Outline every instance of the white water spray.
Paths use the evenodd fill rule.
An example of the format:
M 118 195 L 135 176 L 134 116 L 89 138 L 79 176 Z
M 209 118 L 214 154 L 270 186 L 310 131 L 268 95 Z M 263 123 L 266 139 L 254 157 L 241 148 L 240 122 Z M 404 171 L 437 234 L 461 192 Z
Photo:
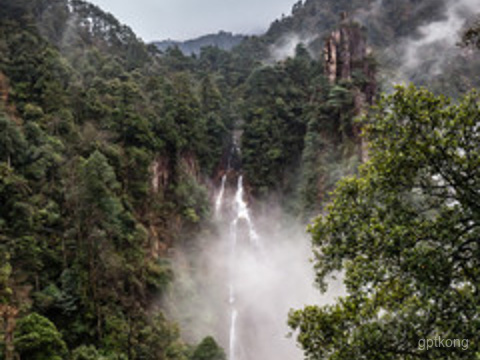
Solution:
M 247 204 L 244 199 L 243 175 L 238 176 L 237 191 L 235 197 L 236 217 L 234 220 L 235 229 L 237 225 L 239 220 L 245 220 L 247 224 L 249 232 L 249 241 L 258 247 L 259 243 L 259 237 L 254 228 L 251 218 L 249 210 Z
M 246 223 L 248 231 L 248 243 L 244 243 L 240 244 L 242 252 L 252 246 L 258 247 L 259 241 L 259 237 L 254 228 L 247 204 L 244 199 L 243 175 L 239 175 L 237 182 L 237 187 L 234 199 L 233 208 L 233 219 L 230 225 L 230 234 L 229 239 L 230 243 L 229 280 L 229 289 L 230 293 L 229 297 L 231 318 L 230 319 L 229 346 L 229 360 L 236 360 L 237 356 L 241 349 L 237 349 L 237 321 L 238 313 L 236 299 L 236 282 L 239 277 L 238 273 L 242 270 L 236 260 L 238 256 L 237 252 L 239 232 L 239 224 L 242 220 Z
M 234 308 L 231 311 L 231 320 L 229 336 L 229 360 L 235 360 L 236 339 L 236 326 L 237 312 Z
M 225 185 L 227 177 L 225 173 L 222 177 L 221 181 L 221 185 L 220 190 L 217 196 L 215 203 L 215 218 L 217 218 L 219 217 L 223 202 L 224 193 L 225 189 Z
M 309 237 L 305 231 L 305 226 L 283 212 L 279 206 L 269 205 L 268 212 L 256 213 L 250 208 L 243 176 L 231 167 L 220 181 L 213 202 L 215 214 L 216 231 L 209 237 L 199 237 L 196 244 L 202 244 L 191 254 L 193 267 L 178 266 L 176 271 L 179 281 L 174 289 L 180 294 L 171 301 L 176 307 L 177 318 L 183 329 L 189 330 L 183 334 L 188 341 L 197 342 L 206 336 L 213 335 L 224 348 L 229 360 L 299 360 L 303 358 L 294 338 L 288 338 L 287 316 L 290 309 L 298 309 L 308 304 L 331 303 L 341 288 L 332 289 L 334 294 L 321 296 L 315 289 L 313 268 L 308 259 L 312 256 Z

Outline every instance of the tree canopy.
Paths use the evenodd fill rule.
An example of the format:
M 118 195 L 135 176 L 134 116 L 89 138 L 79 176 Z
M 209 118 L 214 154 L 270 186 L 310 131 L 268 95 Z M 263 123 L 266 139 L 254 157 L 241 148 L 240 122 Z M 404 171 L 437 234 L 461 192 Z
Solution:
M 478 333 L 480 325 L 478 320 L 480 271 L 480 134 L 478 130 L 480 113 L 479 93 L 473 91 L 456 103 L 447 98 L 411 86 L 397 88 L 394 94 L 383 97 L 365 122 L 370 148 L 370 160 L 361 167 L 359 174 L 341 180 L 325 213 L 316 220 L 311 228 L 316 251 L 315 262 L 318 283 L 325 289 L 330 275 L 340 272 L 349 293 L 336 304 L 323 307 L 311 306 L 291 313 L 289 323 L 298 333 L 298 339 L 308 359 L 473 359 L 480 348 Z M 460 347 L 421 349 L 420 340 L 437 338 L 468 340 L 468 350 Z

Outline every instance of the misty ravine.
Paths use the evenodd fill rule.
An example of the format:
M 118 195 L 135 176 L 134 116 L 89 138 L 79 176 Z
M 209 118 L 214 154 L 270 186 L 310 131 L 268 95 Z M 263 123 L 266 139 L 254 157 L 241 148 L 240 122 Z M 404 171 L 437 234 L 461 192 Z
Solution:
M 480 0 L 296 0 L 291 13 L 273 21 L 264 33 L 236 35 L 223 31 L 189 40 L 145 43 L 132 29 L 98 7 L 84 0 L 0 0 L 0 360 L 480 360 L 480 76 Z M 225 20 L 218 1 L 204 0 L 181 14 L 208 12 L 211 20 Z M 469 346 L 460 347 L 424 346 L 439 337 Z M 147 8 L 141 0 L 133 4 L 147 26 Z M 183 30 L 190 26 L 183 18 L 172 21 Z M 227 3 L 229 12 L 248 2 Z M 414 83 L 405 87 L 393 85 L 402 81 Z M 157 29 L 167 24 L 159 20 L 153 25 Z
M 307 258 L 287 259 L 288 254 L 282 254 L 284 261 L 271 255 L 269 239 L 260 236 L 256 231 L 251 212 L 247 205 L 244 191 L 243 176 L 240 172 L 231 175 L 228 187 L 225 192 L 227 174 L 223 176 L 217 199 L 218 211 L 216 221 L 220 229 L 219 245 L 228 252 L 222 257 L 227 260 L 225 264 L 220 264 L 228 275 L 224 287 L 228 292 L 228 304 L 229 322 L 224 329 L 229 339 L 225 345 L 230 360 L 263 359 L 285 359 L 299 358 L 300 355 L 286 338 L 287 331 L 285 314 L 289 313 L 287 306 L 295 306 L 295 296 L 299 301 L 312 285 L 314 275 L 306 268 L 305 274 L 293 274 L 292 280 L 292 272 L 301 265 L 291 261 L 300 261 L 307 265 Z M 289 284 L 297 283 L 294 289 L 285 285 Z M 307 243 L 300 247 L 308 248 Z M 308 256 L 306 250 L 303 256 Z
M 310 239 L 305 230 L 305 224 L 285 213 L 281 207 L 272 203 L 264 204 L 265 210 L 260 212 L 262 205 L 257 202 L 253 209 L 250 203 L 256 201 L 246 191 L 240 160 L 241 149 L 234 145 L 229 153 L 226 169 L 217 184 L 212 201 L 214 212 L 214 223 L 218 233 L 208 239 L 202 238 L 202 252 L 194 254 L 195 262 L 208 263 L 196 279 L 200 295 L 190 302 L 180 295 L 169 300 L 176 304 L 182 303 L 180 313 L 187 312 L 194 306 L 198 311 L 195 315 L 182 320 L 182 316 L 178 317 L 183 329 L 206 329 L 202 319 L 206 313 L 215 318 L 206 331 L 212 331 L 225 349 L 229 360 L 258 360 L 267 359 L 290 360 L 302 358 L 302 353 L 291 336 L 287 321 L 289 311 L 307 304 L 332 304 L 336 297 L 345 293 L 341 280 L 332 279 L 329 291 L 319 298 L 314 285 L 314 275 L 310 261 L 311 255 Z M 186 270 L 178 267 L 177 272 L 181 273 Z

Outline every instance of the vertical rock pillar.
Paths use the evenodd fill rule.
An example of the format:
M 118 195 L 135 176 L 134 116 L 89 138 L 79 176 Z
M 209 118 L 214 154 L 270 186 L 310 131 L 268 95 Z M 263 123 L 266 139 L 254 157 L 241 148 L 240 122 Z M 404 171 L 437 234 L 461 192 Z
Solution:
M 349 20 L 347 13 L 342 13 L 341 20 L 338 29 L 334 30 L 325 40 L 324 53 L 324 59 L 325 73 L 331 84 L 335 84 L 341 80 L 352 81 L 352 73 L 363 74 L 361 81 L 355 81 L 353 85 L 353 94 L 355 111 L 355 115 L 358 116 L 365 114 L 369 106 L 373 105 L 376 89 L 375 68 L 370 56 L 371 51 L 368 47 L 364 31 L 360 25 Z M 354 135 L 358 142 L 359 150 L 359 155 L 362 162 L 368 160 L 368 147 L 366 141 L 361 135 L 362 129 L 358 126 L 354 126 Z

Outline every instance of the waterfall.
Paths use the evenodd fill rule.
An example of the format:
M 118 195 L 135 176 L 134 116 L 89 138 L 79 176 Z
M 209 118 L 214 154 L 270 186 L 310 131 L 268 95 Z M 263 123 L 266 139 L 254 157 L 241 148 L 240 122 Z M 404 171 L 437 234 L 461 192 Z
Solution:
M 238 312 L 236 300 L 236 282 L 239 272 L 243 269 L 238 269 L 239 263 L 236 262 L 238 256 L 237 251 L 237 247 L 242 246 L 244 249 L 249 244 L 258 247 L 259 241 L 259 237 L 255 230 L 251 219 L 250 212 L 244 198 L 243 175 L 239 175 L 237 181 L 237 187 L 234 198 L 233 207 L 233 219 L 231 220 L 229 242 L 230 242 L 229 279 L 229 286 L 230 320 L 229 343 L 229 360 L 236 360 L 237 354 L 241 349 L 237 349 L 237 322 Z M 246 244 L 238 245 L 239 224 L 242 220 L 246 223 L 248 231 L 248 244 Z M 224 185 L 222 182 L 222 187 L 220 192 L 223 196 Z
M 218 234 L 212 248 L 208 249 L 205 254 L 213 270 L 209 285 L 213 284 L 212 291 L 212 308 L 221 320 L 218 336 L 228 356 L 228 360 L 300 360 L 302 356 L 293 339 L 288 338 L 287 314 L 291 308 L 302 308 L 305 304 L 320 303 L 313 286 L 314 281 L 313 270 L 308 260 L 311 253 L 310 243 L 303 224 L 288 216 L 277 206 L 269 207 L 270 213 L 254 214 L 249 206 L 241 170 L 229 168 L 222 177 L 216 195 L 213 199 Z M 329 295 L 320 300 L 320 302 L 331 303 L 333 297 Z M 335 293 L 339 293 L 339 289 L 333 289 Z M 209 290 L 204 288 L 208 295 Z
M 220 190 L 217 196 L 215 203 L 215 218 L 218 218 L 220 215 L 220 211 L 222 207 L 225 188 L 226 178 L 227 180 L 227 176 L 225 173 L 222 177 L 221 181 L 221 185 Z
M 236 227 L 239 220 L 242 219 L 246 221 L 248 226 L 249 234 L 249 241 L 258 247 L 259 243 L 259 239 L 258 235 L 255 230 L 252 222 L 249 210 L 247 204 L 244 200 L 243 175 L 239 175 L 237 183 L 237 189 L 235 197 L 236 217 L 234 220 L 234 226 Z
M 236 326 L 237 312 L 234 308 L 231 311 L 231 319 L 229 335 L 229 360 L 235 360 L 236 337 Z

